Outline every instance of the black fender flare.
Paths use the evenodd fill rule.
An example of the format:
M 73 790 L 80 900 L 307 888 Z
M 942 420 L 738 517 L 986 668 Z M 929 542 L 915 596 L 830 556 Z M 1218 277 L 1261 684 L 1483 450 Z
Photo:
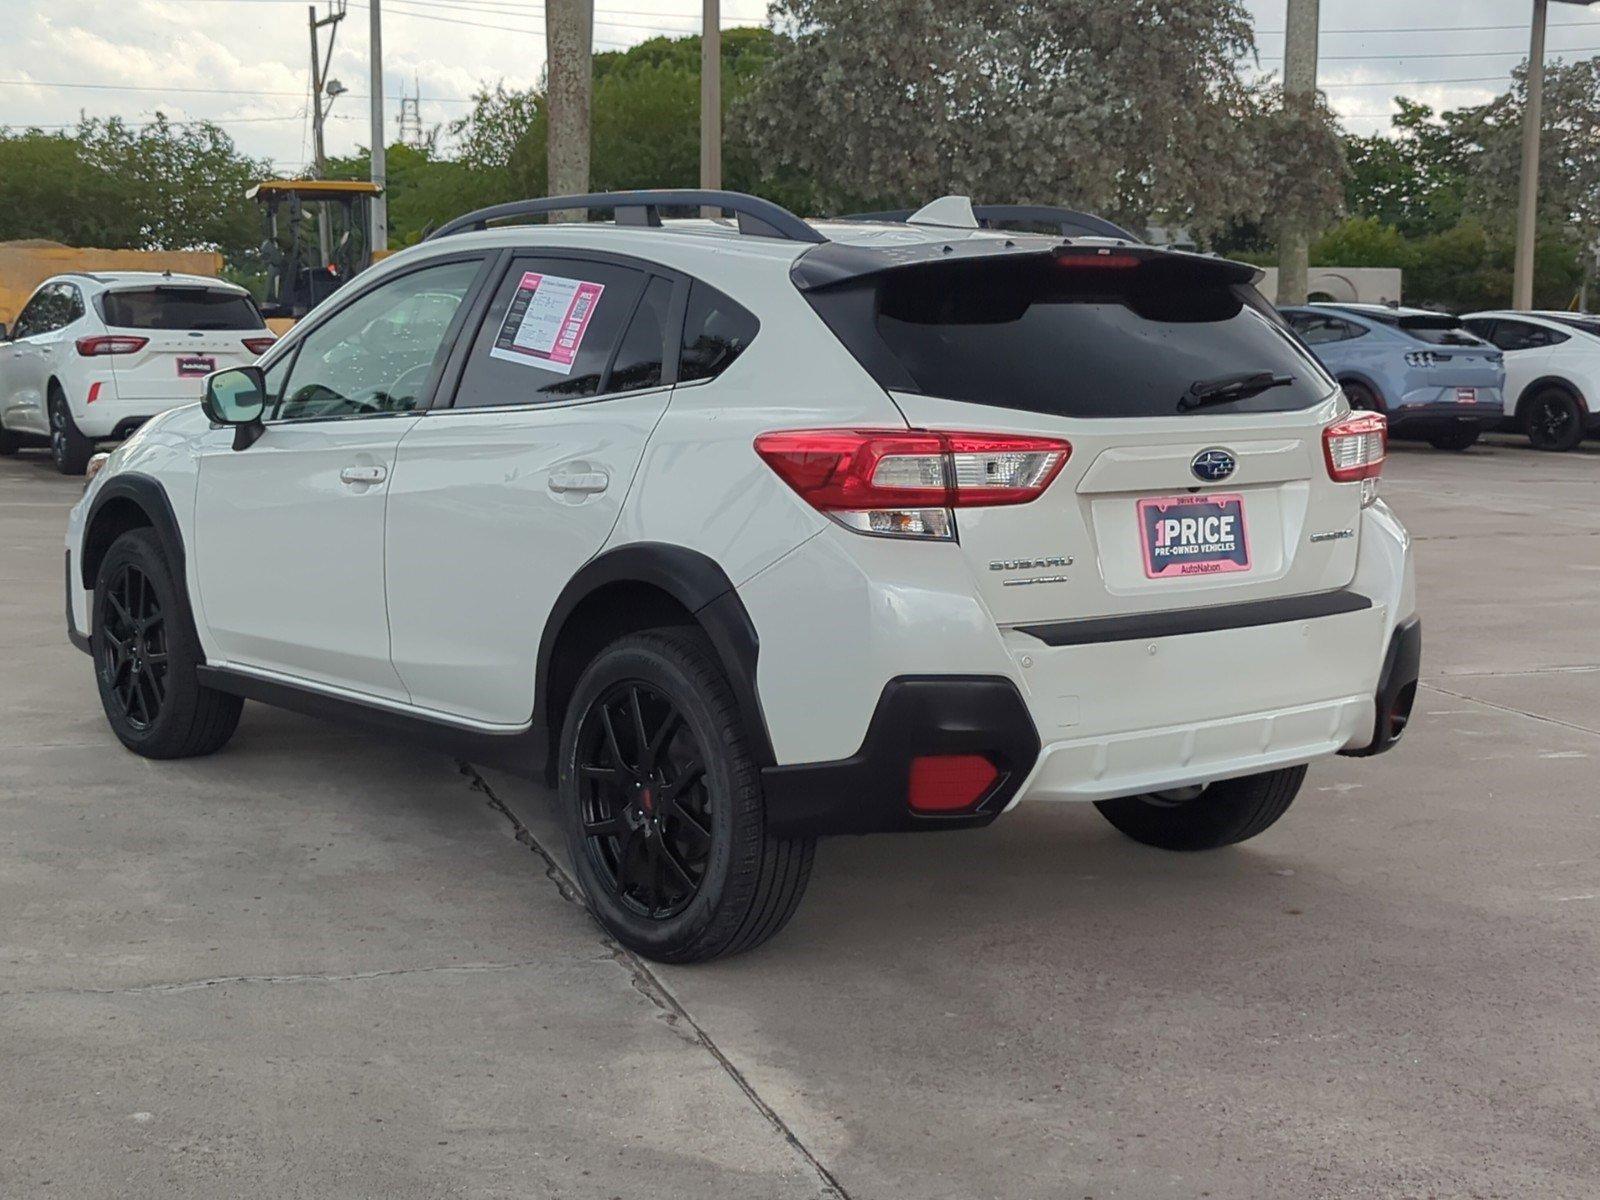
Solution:
M 161 545 L 173 573 L 180 619 L 187 621 L 191 631 L 198 633 L 188 589 L 185 549 L 179 525 L 169 497 L 163 485 L 153 477 L 135 472 L 116 474 L 106 479 L 97 493 L 84 523 L 83 540 L 79 547 L 79 575 L 84 588 L 93 590 L 99 562 L 110 544 L 96 545 L 95 532 L 98 518 L 114 503 L 130 502 L 143 512 Z M 96 550 L 91 560 L 90 549 Z
M 715 561 L 701 552 L 669 543 L 641 542 L 622 545 L 594 557 L 574 574 L 558 596 L 544 625 L 536 662 L 534 727 L 549 729 L 553 744 L 560 731 L 550 727 L 550 673 L 553 654 L 570 617 L 585 599 L 606 586 L 619 583 L 644 584 L 662 591 L 687 610 L 712 644 L 730 684 L 759 766 L 771 766 L 775 760 L 768 729 L 762 712 L 756 678 L 760 638 L 730 579 Z

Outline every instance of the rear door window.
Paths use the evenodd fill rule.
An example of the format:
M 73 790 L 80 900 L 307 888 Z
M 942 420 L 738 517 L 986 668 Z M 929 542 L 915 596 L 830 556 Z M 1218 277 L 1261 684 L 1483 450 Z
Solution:
M 528 405 L 594 397 L 607 388 L 614 358 L 651 281 L 646 272 L 609 262 L 541 256 L 515 258 L 501 281 L 473 345 L 454 400 L 455 408 Z M 648 322 L 652 316 L 664 331 L 665 306 L 657 289 L 628 351 L 635 378 L 660 377 L 664 338 L 654 349 L 655 364 L 650 363 Z
M 161 330 L 256 330 L 265 327 L 251 297 L 227 290 L 196 287 L 159 285 L 154 287 L 106 292 L 99 299 L 100 314 L 108 327 L 123 329 Z
M 1253 288 L 1225 281 L 1211 268 L 1155 259 L 1128 268 L 1095 263 L 1072 265 L 1049 254 L 973 262 L 928 264 L 896 269 L 840 286 L 807 292 L 807 297 L 860 362 L 886 387 L 950 399 L 1061 416 L 1088 418 L 1174 416 L 1191 387 L 1265 372 L 1286 382 L 1216 407 L 1225 414 L 1303 409 L 1329 397 L 1335 386 L 1323 367 L 1296 342 Z

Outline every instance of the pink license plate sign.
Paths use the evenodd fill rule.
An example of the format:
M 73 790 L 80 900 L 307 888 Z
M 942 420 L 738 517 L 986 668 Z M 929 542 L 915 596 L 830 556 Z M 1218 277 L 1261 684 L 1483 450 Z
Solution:
M 1249 570 L 1250 555 L 1243 508 L 1243 497 L 1238 494 L 1190 495 L 1142 499 L 1137 506 L 1145 573 L 1149 579 L 1216 574 Z

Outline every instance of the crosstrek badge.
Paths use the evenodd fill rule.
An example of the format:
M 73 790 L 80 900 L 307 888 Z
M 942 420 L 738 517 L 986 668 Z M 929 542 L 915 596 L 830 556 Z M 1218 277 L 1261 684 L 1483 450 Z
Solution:
M 1216 574 L 1248 570 L 1251 562 L 1241 494 L 1218 494 L 1152 498 L 1138 501 L 1138 514 L 1146 577 L 1151 578 Z

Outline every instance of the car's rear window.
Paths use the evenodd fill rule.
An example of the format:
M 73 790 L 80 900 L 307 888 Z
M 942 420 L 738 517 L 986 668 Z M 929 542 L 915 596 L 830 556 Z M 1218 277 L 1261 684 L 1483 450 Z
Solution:
M 1048 254 L 976 262 L 938 263 L 901 268 L 808 293 L 808 298 L 857 359 L 887 388 L 1006 408 L 1084 418 L 1174 416 L 1191 388 L 1243 375 L 1269 374 L 1289 381 L 1215 406 L 1218 412 L 1290 411 L 1325 400 L 1335 386 L 1322 367 L 1297 344 L 1250 286 L 1229 282 L 1217 269 L 1171 260 L 1143 260 L 1137 265 L 1076 265 Z
M 1399 329 L 1412 338 L 1432 345 L 1481 346 L 1484 342 L 1469 330 L 1460 319 L 1449 314 L 1424 314 L 1369 311 L 1362 314 L 1370 319 Z
M 114 328 L 156 330 L 253 330 L 265 327 L 251 297 L 235 292 L 204 287 L 158 286 L 148 288 L 112 291 L 99 297 L 101 315 L 107 326 Z

